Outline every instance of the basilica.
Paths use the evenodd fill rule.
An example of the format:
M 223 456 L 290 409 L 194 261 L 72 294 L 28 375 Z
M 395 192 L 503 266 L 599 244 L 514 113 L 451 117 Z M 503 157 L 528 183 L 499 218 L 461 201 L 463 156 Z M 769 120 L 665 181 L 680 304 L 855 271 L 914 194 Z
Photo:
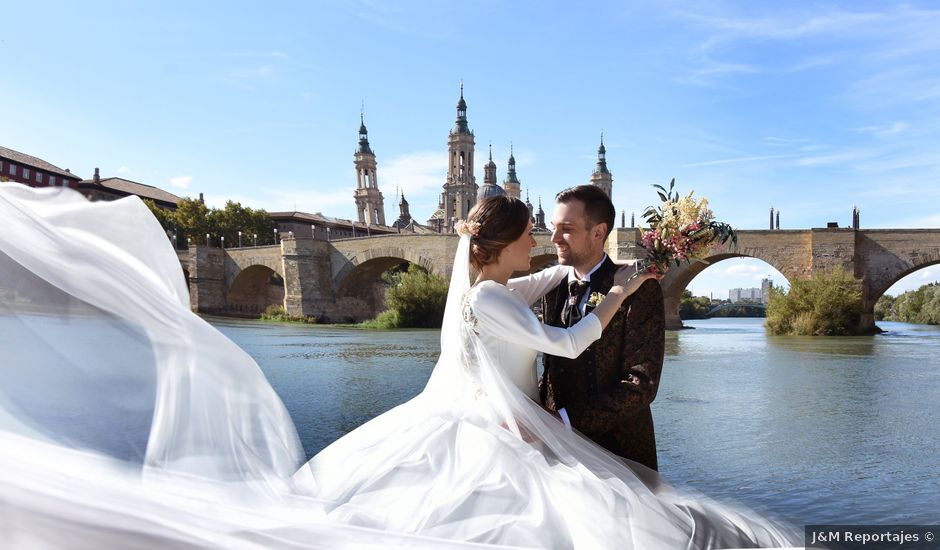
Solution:
M 411 216 L 408 203 L 403 193 L 399 202 L 400 216 L 390 227 L 402 232 L 429 233 L 451 233 L 456 220 L 465 219 L 476 202 L 490 196 L 503 195 L 521 199 L 522 186 L 516 170 L 516 164 L 511 145 L 507 168 L 507 173 L 502 185 L 497 182 L 497 166 L 493 160 L 491 144 L 488 161 L 484 166 L 484 181 L 482 186 L 478 185 L 474 174 L 475 136 L 469 125 L 467 114 L 467 105 L 461 84 L 455 124 L 448 134 L 448 167 L 437 209 L 424 224 L 417 223 Z M 385 226 L 384 199 L 378 185 L 376 157 L 369 144 L 367 130 L 361 115 L 359 134 L 359 144 L 354 156 L 357 179 L 357 185 L 354 196 L 359 224 Z M 600 187 L 611 197 L 613 177 L 606 164 L 606 152 L 602 133 L 596 166 L 590 178 L 590 184 Z M 536 232 L 548 232 L 545 223 L 545 214 L 539 197 L 537 209 L 532 205 L 526 192 L 525 202 L 528 207 Z

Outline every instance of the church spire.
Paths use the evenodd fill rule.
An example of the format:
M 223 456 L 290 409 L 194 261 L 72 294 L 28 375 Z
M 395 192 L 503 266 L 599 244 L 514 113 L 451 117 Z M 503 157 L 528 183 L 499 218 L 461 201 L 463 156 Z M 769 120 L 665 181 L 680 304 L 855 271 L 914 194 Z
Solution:
M 516 162 L 513 153 L 513 148 L 511 142 L 510 155 L 508 162 L 507 173 L 503 186 L 508 196 L 518 199 L 521 199 L 521 184 L 517 176 L 516 167 Z
M 612 184 L 613 178 L 611 173 L 608 168 L 606 161 L 606 148 L 603 139 L 603 131 L 601 131 L 601 138 L 600 145 L 598 149 L 598 158 L 596 166 L 591 177 L 591 184 L 600 187 L 610 198 L 612 195 Z
M 358 154 L 374 154 L 371 149 L 368 139 L 368 134 L 367 129 L 364 123 L 364 114 L 361 110 L 360 115 L 361 124 L 359 130 L 359 146 L 356 152 Z
M 598 149 L 598 159 L 596 168 L 594 172 L 607 174 L 609 172 L 606 161 L 606 148 L 604 144 L 603 137 L 603 132 L 602 130 L 601 135 L 600 145 Z
M 467 113 L 467 104 L 463 95 L 463 83 L 461 80 L 460 89 L 460 97 L 457 106 L 457 116 L 454 131 L 456 133 L 469 133 L 470 131 L 468 126 Z

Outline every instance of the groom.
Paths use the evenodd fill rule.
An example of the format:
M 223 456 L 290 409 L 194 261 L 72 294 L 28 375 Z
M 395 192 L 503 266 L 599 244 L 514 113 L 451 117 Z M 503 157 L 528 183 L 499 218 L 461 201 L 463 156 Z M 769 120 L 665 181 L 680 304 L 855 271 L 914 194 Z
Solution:
M 542 403 L 548 410 L 555 411 L 575 429 L 613 453 L 657 470 L 655 437 L 650 405 L 657 393 L 664 357 L 664 307 L 662 290 L 657 280 L 648 280 L 625 301 L 599 339 L 574 360 L 545 354 L 543 375 L 539 387 Z M 611 287 L 618 267 L 604 252 L 604 244 L 614 225 L 615 210 L 608 196 L 598 186 L 582 185 L 564 190 L 557 195 L 552 241 L 556 246 L 559 263 L 573 268 L 567 280 L 546 294 L 543 300 L 544 323 L 561 327 L 571 326 L 592 310 L 592 293 L 606 294 Z

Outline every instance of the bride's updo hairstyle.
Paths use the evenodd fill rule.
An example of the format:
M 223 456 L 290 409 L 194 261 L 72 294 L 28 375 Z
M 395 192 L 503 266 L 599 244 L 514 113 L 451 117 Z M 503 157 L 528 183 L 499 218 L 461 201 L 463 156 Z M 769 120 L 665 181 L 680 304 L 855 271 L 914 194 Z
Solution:
M 468 214 L 468 223 L 473 222 L 479 223 L 479 228 L 471 240 L 470 262 L 478 271 L 484 266 L 495 263 L 501 251 L 521 236 L 527 228 L 530 220 L 530 214 L 527 206 L 518 199 L 505 196 L 491 196 L 477 203 Z

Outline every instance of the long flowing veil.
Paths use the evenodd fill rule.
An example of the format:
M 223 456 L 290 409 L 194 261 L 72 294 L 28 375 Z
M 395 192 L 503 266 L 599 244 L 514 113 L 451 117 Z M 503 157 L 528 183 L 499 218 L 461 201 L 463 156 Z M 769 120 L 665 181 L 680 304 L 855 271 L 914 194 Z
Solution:
M 799 540 L 792 533 L 743 510 L 669 488 L 655 473 L 617 458 L 569 430 L 516 387 L 474 327 L 469 274 L 469 237 L 459 239 L 441 334 L 441 354 L 424 391 L 415 398 L 370 421 L 330 445 L 304 466 L 301 446 L 287 411 L 251 357 L 190 310 L 180 263 L 158 223 L 137 197 L 91 204 L 74 191 L 0 184 L 0 372 L 0 546 L 7 548 L 367 548 L 380 547 L 439 548 L 478 543 L 535 547 L 709 548 L 750 543 L 771 546 Z
M 0 184 L 0 345 L 0 547 L 6 548 L 370 548 L 394 545 L 433 549 L 455 543 L 339 524 L 326 518 L 327 503 L 293 490 L 292 478 L 305 456 L 288 413 L 252 358 L 191 311 L 181 266 L 161 227 L 137 197 L 108 202 L 89 202 L 76 192 L 60 188 L 32 189 L 19 184 Z

